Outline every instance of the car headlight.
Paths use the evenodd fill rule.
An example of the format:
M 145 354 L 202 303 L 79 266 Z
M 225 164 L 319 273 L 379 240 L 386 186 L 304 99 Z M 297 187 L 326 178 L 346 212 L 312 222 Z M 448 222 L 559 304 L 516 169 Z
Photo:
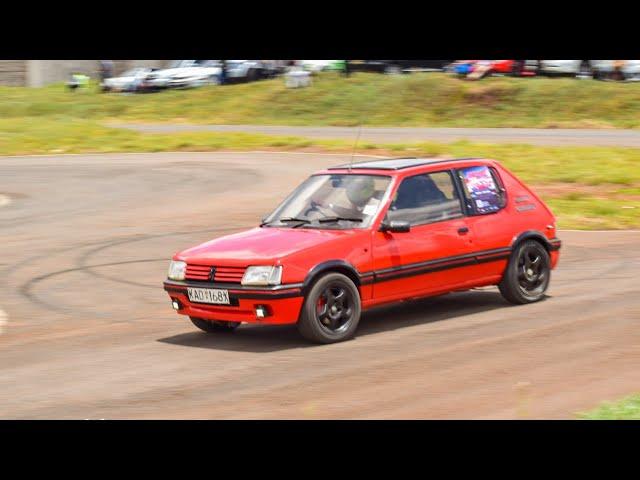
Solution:
M 168 272 L 168 278 L 172 280 L 185 280 L 186 263 L 182 261 L 171 261 Z
M 258 285 L 262 286 L 271 285 L 279 285 L 281 282 L 282 270 L 282 266 L 249 266 L 245 272 L 241 282 L 242 285 Z

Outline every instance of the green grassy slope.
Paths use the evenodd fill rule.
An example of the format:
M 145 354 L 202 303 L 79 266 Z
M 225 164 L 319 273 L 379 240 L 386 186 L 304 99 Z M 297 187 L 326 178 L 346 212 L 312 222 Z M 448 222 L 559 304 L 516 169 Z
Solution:
M 420 73 L 394 76 L 360 73 L 346 79 L 335 73 L 327 73 L 315 78 L 312 88 L 286 89 L 282 78 L 258 82 L 220 87 L 213 86 L 190 90 L 168 91 L 144 95 L 100 94 L 94 86 L 90 91 L 69 93 L 59 84 L 37 89 L 0 87 L 0 118 L 35 117 L 61 117 L 100 120 L 167 122 L 227 123 L 306 125 L 358 125 L 477 127 L 511 127 L 640 128 L 640 83 L 620 83 L 564 78 L 521 78 L 495 77 L 476 82 L 468 82 L 440 73 Z

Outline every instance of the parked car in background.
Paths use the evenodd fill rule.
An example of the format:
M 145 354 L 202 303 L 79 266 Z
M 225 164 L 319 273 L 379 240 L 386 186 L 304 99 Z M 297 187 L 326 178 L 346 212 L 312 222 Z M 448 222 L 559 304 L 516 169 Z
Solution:
M 592 77 L 594 71 L 593 64 L 594 60 L 539 60 L 539 69 L 540 73 L 550 75 L 568 75 L 578 77 Z
M 540 73 L 550 75 L 561 75 L 574 76 L 578 78 L 592 78 L 601 79 L 612 78 L 615 73 L 619 73 L 624 80 L 634 79 L 640 77 L 640 60 L 539 60 L 540 68 L 539 66 Z
M 460 76 L 475 79 L 483 78 L 487 76 L 496 75 L 525 76 L 532 76 L 536 75 L 538 68 L 538 62 L 534 60 L 458 60 L 449 65 L 447 70 Z
M 538 67 L 538 62 L 534 60 L 491 60 L 491 74 L 517 76 L 533 76 L 536 74 Z
M 350 71 L 362 71 L 384 73 L 390 74 L 405 73 L 418 70 L 431 71 L 444 71 L 453 60 L 413 60 L 349 60 Z
M 145 90 L 156 90 L 173 87 L 197 86 L 209 83 L 218 84 L 221 72 L 219 60 L 177 60 L 168 68 L 155 71 L 145 79 L 144 86 Z
M 121 92 L 132 92 L 137 90 L 149 75 L 158 69 L 138 67 L 126 71 L 119 76 L 108 78 L 102 81 L 100 85 L 101 89 L 106 92 L 110 91 Z
M 248 60 L 226 60 L 226 81 L 230 83 L 245 82 L 255 81 L 261 79 L 270 78 L 280 73 L 283 67 L 274 61 Z
M 171 75 L 167 85 L 168 88 L 190 88 L 197 87 L 209 84 L 219 84 L 221 76 L 221 64 L 219 60 L 206 60 L 202 61 L 194 61 L 198 63 L 191 66 L 182 68 L 177 72 Z
M 594 76 L 599 79 L 607 79 L 609 78 L 619 80 L 640 80 L 640 60 L 592 60 L 594 71 Z M 619 75 L 622 78 L 615 78 Z

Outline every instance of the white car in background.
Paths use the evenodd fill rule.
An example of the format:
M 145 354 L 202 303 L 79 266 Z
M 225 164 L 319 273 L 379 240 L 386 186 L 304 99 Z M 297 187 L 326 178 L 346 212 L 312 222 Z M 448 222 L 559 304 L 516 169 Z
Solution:
M 579 78 L 602 78 L 613 72 L 615 60 L 539 60 L 539 72 L 545 74 L 550 74 L 573 75 Z M 637 78 L 640 74 L 640 60 L 623 60 L 623 65 L 621 70 L 625 79 Z
M 540 73 L 565 75 L 584 76 L 584 77 L 591 76 L 593 71 L 592 68 L 591 60 L 539 60 L 539 69 Z
M 149 75 L 150 75 L 157 69 L 138 67 L 140 68 L 133 68 L 124 72 L 119 76 L 106 79 L 102 81 L 100 85 L 103 92 L 104 91 L 129 92 L 136 91 Z
M 210 84 L 218 84 L 220 81 L 221 69 L 219 60 L 177 60 L 169 68 L 157 71 L 146 79 L 145 84 L 146 89 L 154 90 L 168 88 L 182 88 L 195 87 Z
M 640 80 L 640 60 L 593 60 L 598 78 L 603 78 L 614 72 L 617 63 L 622 63 L 620 70 L 625 80 L 631 80 L 636 81 Z
M 205 60 L 192 66 L 184 68 L 171 76 L 168 85 L 169 88 L 189 88 L 201 86 L 209 84 L 220 84 L 221 70 L 221 65 L 219 60 Z

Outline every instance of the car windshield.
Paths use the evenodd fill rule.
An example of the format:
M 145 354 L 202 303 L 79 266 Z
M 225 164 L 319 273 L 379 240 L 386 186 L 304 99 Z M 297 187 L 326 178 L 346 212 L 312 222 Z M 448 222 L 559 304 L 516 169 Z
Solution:
M 270 215 L 264 221 L 262 226 L 275 227 L 337 229 L 364 228 L 369 226 L 377 213 L 390 184 L 390 177 L 377 175 L 347 174 L 325 174 L 311 176 L 301 185 Z

